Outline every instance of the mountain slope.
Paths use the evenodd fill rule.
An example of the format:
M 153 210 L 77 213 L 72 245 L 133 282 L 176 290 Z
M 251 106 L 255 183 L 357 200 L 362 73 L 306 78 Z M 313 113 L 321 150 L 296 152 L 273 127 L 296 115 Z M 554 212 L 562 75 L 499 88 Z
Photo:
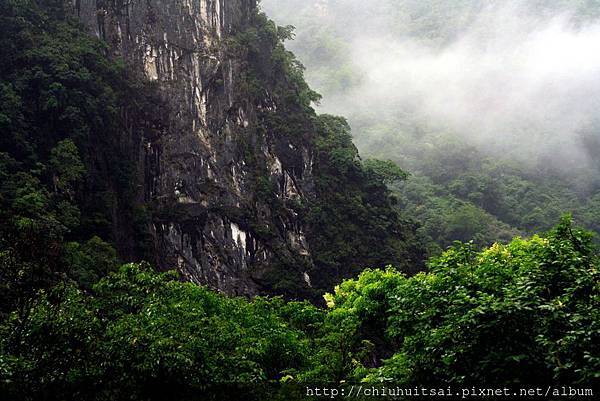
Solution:
M 3 114 L 24 112 L 24 116 L 7 118 L 1 152 L 9 157 L 6 174 L 26 174 L 47 197 L 56 198 L 52 206 L 40 205 L 42 211 L 67 210 L 60 200 L 65 198 L 82 221 L 75 219 L 56 238 L 56 269 L 68 271 L 72 262 L 65 240 L 78 247 L 94 238 L 113 244 L 122 261 L 148 260 L 161 269 L 178 268 L 184 278 L 232 294 L 276 293 L 292 297 L 319 298 L 319 293 L 367 266 L 379 267 L 393 263 L 407 271 L 421 268 L 423 253 L 412 222 L 396 213 L 383 180 L 362 164 L 343 119 L 317 115 L 310 105 L 320 97 L 304 83 L 301 66 L 282 44 L 292 33 L 274 24 L 258 12 L 252 1 L 225 2 L 201 1 L 191 6 L 184 2 L 77 2 L 73 10 L 68 3 L 33 1 L 18 6 L 5 2 L 4 88 L 14 101 L 4 104 Z M 52 153 L 62 149 L 62 158 L 72 162 L 73 185 L 60 191 L 60 177 L 46 169 L 53 164 Z M 20 182 L 6 186 L 4 212 L 14 215 Z M 19 235 L 19 224 L 6 225 L 4 247 L 11 247 L 10 235 Z M 91 39 L 68 15 L 76 15 L 101 41 Z M 25 245 L 16 258 L 25 258 Z M 30 149 L 26 157 L 19 147 Z M 38 71 L 46 71 L 40 82 Z

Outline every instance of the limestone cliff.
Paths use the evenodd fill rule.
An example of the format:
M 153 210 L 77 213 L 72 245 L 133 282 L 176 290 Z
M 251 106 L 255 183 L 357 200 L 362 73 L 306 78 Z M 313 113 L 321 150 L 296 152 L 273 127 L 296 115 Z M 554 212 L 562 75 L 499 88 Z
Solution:
M 290 34 L 286 28 L 279 28 L 258 13 L 256 0 L 75 0 L 74 11 L 88 29 L 108 43 L 112 57 L 123 59 L 131 71 L 157 87 L 163 106 L 156 113 L 155 122 L 145 129 L 138 147 L 143 154 L 136 162 L 141 173 L 138 184 L 144 202 L 152 211 L 149 227 L 153 237 L 155 261 L 161 268 L 177 267 L 186 279 L 206 284 L 231 294 L 281 293 L 293 296 L 310 296 L 312 271 L 317 271 L 318 288 L 328 288 L 340 278 L 355 273 L 360 264 L 412 263 L 409 249 L 395 243 L 380 253 L 368 243 L 383 244 L 391 238 L 406 242 L 406 233 L 399 233 L 397 218 L 388 206 L 384 188 L 368 189 L 356 150 L 349 139 L 319 140 L 318 117 L 309 106 L 318 96 L 308 88 L 301 76 L 302 68 L 280 42 Z M 341 169 L 328 161 L 329 152 L 346 154 L 349 165 Z M 332 186 L 314 176 L 319 164 L 333 175 Z M 334 188 L 345 196 L 331 197 L 328 190 Z M 370 216 L 371 203 L 376 203 L 378 216 Z M 328 204 L 314 206 L 319 197 L 330 200 Z M 366 251 L 382 257 L 360 259 Z M 330 147 L 338 141 L 346 148 L 337 151 Z M 345 252 L 346 259 L 336 257 L 336 247 Z M 361 210 L 350 206 L 346 199 L 360 204 Z M 340 264 L 353 265 L 354 271 L 342 269 Z M 310 231 L 322 233 L 329 226 L 327 235 L 310 235 Z M 355 225 L 347 230 L 339 225 L 347 222 Z M 317 259 L 309 248 L 321 249 Z M 366 227 L 373 221 L 380 222 L 376 227 Z M 346 189 L 352 185 L 360 190 L 352 192 Z M 317 143 L 325 144 L 320 154 Z M 335 203 L 344 203 L 339 210 Z
M 165 100 L 164 125 L 158 132 L 147 133 L 144 140 L 146 200 L 170 212 L 167 217 L 155 212 L 152 225 L 156 235 L 158 262 L 162 268 L 177 267 L 187 279 L 208 284 L 229 293 L 258 293 L 264 268 L 276 264 L 275 260 L 285 259 L 299 267 L 296 272 L 299 281 L 305 282 L 305 268 L 311 264 L 305 237 L 306 228 L 294 216 L 294 210 L 288 209 L 274 213 L 267 200 L 260 199 L 256 190 L 256 171 L 266 170 L 270 181 L 277 184 L 277 196 L 285 203 L 305 196 L 311 189 L 312 150 L 274 136 L 273 132 L 257 133 L 257 109 L 274 107 L 267 90 L 256 103 L 241 90 L 246 53 L 229 53 L 226 43 L 228 38 L 248 27 L 256 6 L 255 0 L 172 0 L 164 1 L 78 0 L 74 6 L 81 21 L 109 44 L 113 55 L 122 57 L 131 69 L 139 71 L 150 81 L 156 81 Z M 246 153 L 254 155 L 252 163 L 247 160 Z

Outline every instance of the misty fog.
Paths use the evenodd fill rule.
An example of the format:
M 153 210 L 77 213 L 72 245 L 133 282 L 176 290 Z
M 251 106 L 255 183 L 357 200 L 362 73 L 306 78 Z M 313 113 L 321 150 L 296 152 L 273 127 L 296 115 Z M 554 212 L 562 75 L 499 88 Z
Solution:
M 262 9 L 280 25 L 296 25 L 297 39 L 287 44 L 306 66 L 308 82 L 324 96 L 318 111 L 343 115 L 350 119 L 360 150 L 369 154 L 369 127 L 387 121 L 399 135 L 416 130 L 429 133 L 440 132 L 456 135 L 486 151 L 530 161 L 551 154 L 554 161 L 566 169 L 587 164 L 589 160 L 588 138 L 598 138 L 597 119 L 600 102 L 600 20 L 588 12 L 585 1 L 521 2 L 468 1 L 318 0 L 262 0 Z

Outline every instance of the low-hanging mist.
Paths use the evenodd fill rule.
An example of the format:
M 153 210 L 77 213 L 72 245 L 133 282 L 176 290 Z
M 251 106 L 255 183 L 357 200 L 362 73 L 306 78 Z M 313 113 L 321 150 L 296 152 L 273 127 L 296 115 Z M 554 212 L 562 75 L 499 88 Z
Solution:
M 592 165 L 590 144 L 598 143 L 597 117 L 600 104 L 600 21 L 592 15 L 584 2 L 484 2 L 475 0 L 458 2 L 377 0 L 367 2 L 360 0 L 317 1 L 300 3 L 293 0 L 264 0 L 263 9 L 280 23 L 297 25 L 298 39 L 289 45 L 307 66 L 308 80 L 325 96 L 320 110 L 347 116 L 355 128 L 357 142 L 364 152 L 369 153 L 368 129 L 360 130 L 376 121 L 401 120 L 395 127 L 399 135 L 414 130 L 457 135 L 482 150 L 538 164 L 552 160 L 556 167 L 568 170 Z M 322 40 L 318 46 L 306 44 L 311 41 Z

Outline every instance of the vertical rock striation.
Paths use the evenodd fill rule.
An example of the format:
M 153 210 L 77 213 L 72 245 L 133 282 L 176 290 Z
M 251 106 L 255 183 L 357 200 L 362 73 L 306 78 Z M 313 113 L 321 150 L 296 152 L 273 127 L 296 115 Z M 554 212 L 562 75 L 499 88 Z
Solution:
M 145 202 L 153 207 L 151 230 L 154 234 L 157 262 L 161 268 L 177 267 L 186 279 L 205 284 L 231 294 L 257 294 L 264 290 L 264 279 L 270 269 L 275 269 L 282 264 L 293 266 L 291 279 L 308 288 L 310 281 L 306 272 L 312 264 L 305 235 L 307 228 L 291 205 L 299 204 L 312 193 L 312 150 L 301 143 L 260 129 L 257 120 L 261 109 L 277 108 L 267 89 L 257 98 L 249 99 L 242 90 L 245 65 L 249 63 L 247 52 L 230 52 L 227 43 L 234 33 L 248 29 L 257 6 L 254 0 L 75 0 L 75 11 L 84 25 L 109 44 L 111 53 L 116 57 L 122 57 L 131 70 L 156 84 L 165 103 L 156 128 L 145 133 L 141 146 L 145 155 L 139 166 L 144 173 L 143 183 Z M 261 196 L 265 186 L 269 196 Z

